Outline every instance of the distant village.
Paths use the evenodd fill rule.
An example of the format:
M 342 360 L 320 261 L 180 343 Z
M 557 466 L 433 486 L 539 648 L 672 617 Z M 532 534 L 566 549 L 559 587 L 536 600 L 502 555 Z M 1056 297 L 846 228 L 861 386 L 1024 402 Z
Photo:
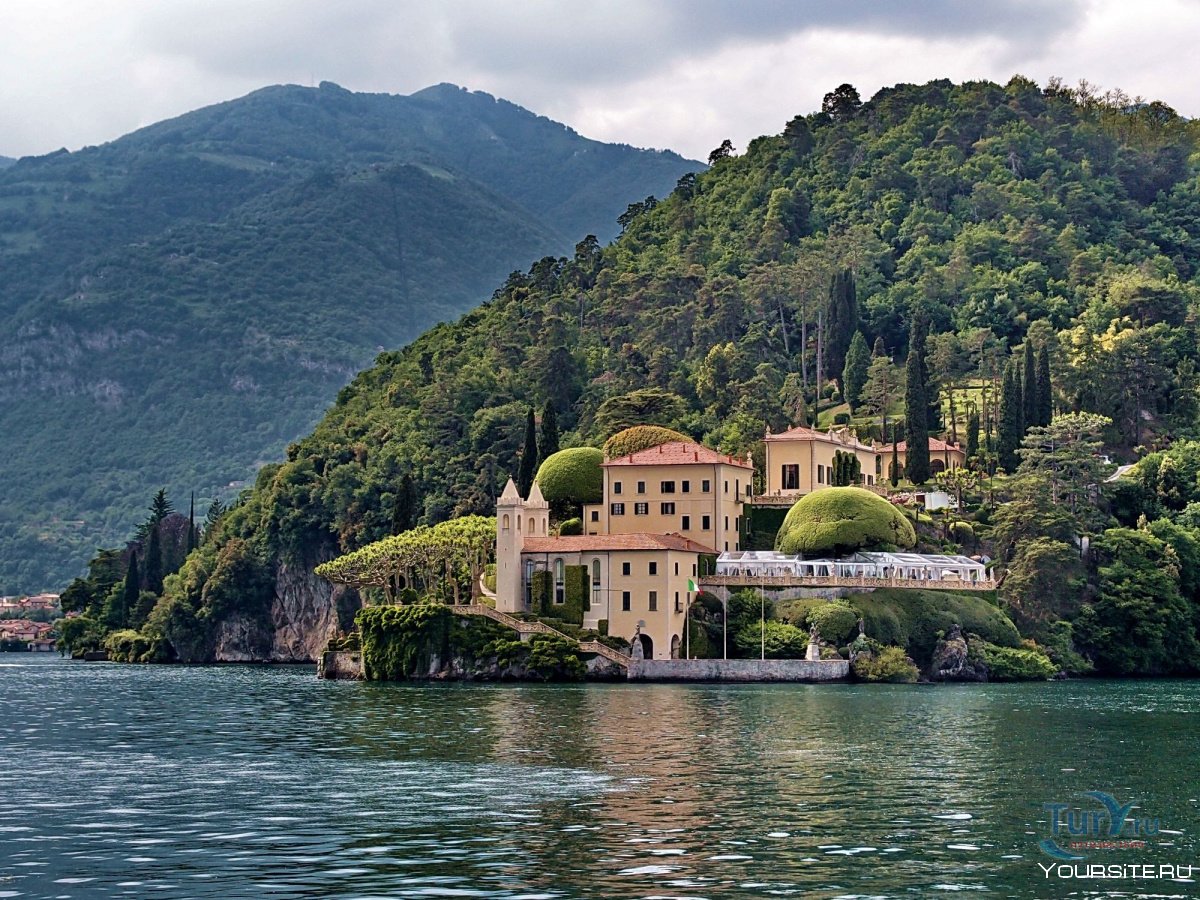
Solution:
M 56 645 L 53 621 L 61 616 L 59 595 L 51 592 L 24 597 L 6 596 L 0 598 L 0 651 L 20 651 L 49 652 L 54 651 Z

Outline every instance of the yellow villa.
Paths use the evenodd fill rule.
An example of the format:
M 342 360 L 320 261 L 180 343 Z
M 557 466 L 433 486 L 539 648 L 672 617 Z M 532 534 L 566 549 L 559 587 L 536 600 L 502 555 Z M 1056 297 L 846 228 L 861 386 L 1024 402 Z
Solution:
M 801 496 L 832 485 L 834 459 L 836 452 L 851 453 L 858 459 L 862 474 L 862 484 L 870 486 L 878 482 L 877 453 L 875 448 L 858 440 L 853 431 L 845 427 L 824 432 L 799 425 L 776 435 L 768 431 L 764 437 L 766 495 L 784 498 Z
M 966 452 L 959 446 L 930 436 L 929 443 L 930 475 L 935 475 L 941 472 L 966 466 Z M 876 472 L 879 481 L 887 480 L 890 476 L 890 467 L 892 459 L 892 444 L 877 445 L 878 463 L 872 470 Z M 907 441 L 900 441 L 896 446 L 896 455 L 902 471 L 906 463 Z
M 533 575 L 541 570 L 551 574 L 552 604 L 566 604 L 566 569 L 578 565 L 588 570 L 590 588 L 582 622 L 585 627 L 596 628 L 606 620 L 608 633 L 639 644 L 640 653 L 647 659 L 670 659 L 681 657 L 686 611 L 693 600 L 701 555 L 712 550 L 678 533 L 629 533 L 549 536 L 549 507 L 535 483 L 528 500 L 522 500 L 511 478 L 497 503 L 496 580 L 496 608 L 505 613 L 531 612 Z
M 603 462 L 603 503 L 584 505 L 584 529 L 588 535 L 649 533 L 658 534 L 676 533 L 716 553 L 741 550 L 740 538 L 745 503 L 752 498 L 754 465 L 750 460 L 724 455 L 694 442 L 672 442 Z

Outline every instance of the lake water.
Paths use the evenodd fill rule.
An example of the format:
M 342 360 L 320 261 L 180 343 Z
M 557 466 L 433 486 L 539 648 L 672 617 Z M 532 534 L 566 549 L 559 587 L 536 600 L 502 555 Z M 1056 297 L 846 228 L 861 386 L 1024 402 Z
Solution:
M 966 686 L 388 685 L 318 682 L 311 667 L 143 667 L 64 661 L 46 656 L 0 653 L 0 897 L 299 897 L 705 898 L 742 897 L 929 897 L 969 891 L 973 897 L 1197 896 L 1195 881 L 1048 880 L 1037 864 L 1055 864 L 1037 845 L 1051 834 L 1045 802 L 1100 809 L 1083 791 L 1105 791 L 1161 825 L 1143 848 L 1091 851 L 1083 864 L 1196 864 L 1200 812 L 1200 683 L 1158 681 Z

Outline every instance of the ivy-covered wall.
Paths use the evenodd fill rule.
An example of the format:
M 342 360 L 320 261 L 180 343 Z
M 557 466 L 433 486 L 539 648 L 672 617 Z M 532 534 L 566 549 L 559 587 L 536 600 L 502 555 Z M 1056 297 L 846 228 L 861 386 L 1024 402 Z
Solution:
M 590 607 L 589 598 L 590 579 L 587 566 L 565 566 L 565 604 L 556 608 L 557 615 L 564 621 L 582 626 L 584 613 Z
M 534 571 L 531 579 L 532 591 L 532 599 L 531 608 L 535 614 L 545 616 L 555 616 L 553 601 L 553 574 L 547 570 Z

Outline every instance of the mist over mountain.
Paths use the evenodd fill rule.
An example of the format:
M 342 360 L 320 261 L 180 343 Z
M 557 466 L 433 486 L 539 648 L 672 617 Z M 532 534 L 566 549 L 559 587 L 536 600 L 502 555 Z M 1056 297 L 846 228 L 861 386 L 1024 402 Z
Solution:
M 102 146 L 0 163 L 0 326 L 9 337 L 0 351 L 0 429 L 14 438 L 0 463 L 0 593 L 61 586 L 98 546 L 124 535 L 155 489 L 164 485 L 181 506 L 194 489 L 200 504 L 234 493 L 262 464 L 311 427 L 342 386 L 380 351 L 401 346 L 437 322 L 459 315 L 485 300 L 508 273 L 542 254 L 567 252 L 588 232 L 608 240 L 631 199 L 668 194 L 682 174 L 703 168 L 674 154 L 603 144 L 505 101 L 443 83 L 408 96 L 357 94 L 325 82 L 318 88 L 276 86 L 153 125 Z

